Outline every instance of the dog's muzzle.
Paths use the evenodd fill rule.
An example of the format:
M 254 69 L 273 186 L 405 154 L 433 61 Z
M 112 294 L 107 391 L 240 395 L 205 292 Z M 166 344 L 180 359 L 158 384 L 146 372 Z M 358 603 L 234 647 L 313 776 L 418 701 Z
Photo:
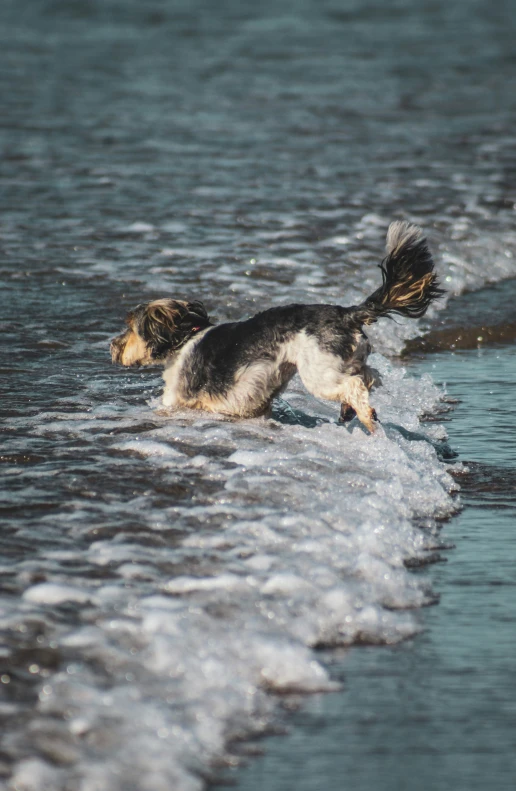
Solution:
M 121 359 L 126 343 L 127 337 L 127 333 L 123 333 L 111 341 L 110 348 L 111 357 L 113 363 L 120 363 Z

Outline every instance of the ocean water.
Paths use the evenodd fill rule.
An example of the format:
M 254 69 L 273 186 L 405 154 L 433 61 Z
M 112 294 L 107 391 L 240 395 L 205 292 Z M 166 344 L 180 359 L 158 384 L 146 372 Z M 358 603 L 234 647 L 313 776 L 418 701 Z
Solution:
M 338 426 L 336 405 L 313 400 L 295 381 L 269 420 L 227 421 L 212 415 L 166 414 L 159 405 L 160 372 L 113 368 L 107 350 L 129 307 L 154 296 L 200 297 L 218 320 L 243 318 L 262 308 L 291 301 L 353 303 L 377 287 L 386 228 L 397 217 L 422 224 L 449 296 L 516 276 L 514 213 L 514 16 L 509 2 L 394 2 L 387 7 L 359 2 L 167 2 L 30 0 L 23 5 L 5 0 L 0 10 L 2 118 L 0 129 L 1 424 L 2 502 L 0 601 L 1 781 L 8 791 L 200 791 L 222 768 L 238 764 L 250 741 L 274 728 L 283 708 L 341 684 L 329 657 L 351 645 L 367 644 L 381 663 L 381 646 L 409 645 L 425 627 L 429 604 L 437 602 L 439 580 L 411 570 L 441 551 L 441 523 L 458 511 L 461 502 L 443 423 L 420 420 L 447 414 L 446 394 L 428 370 L 410 371 L 396 356 L 426 328 L 422 322 L 384 321 L 370 332 L 384 384 L 373 396 L 383 428 L 371 438 L 358 425 Z

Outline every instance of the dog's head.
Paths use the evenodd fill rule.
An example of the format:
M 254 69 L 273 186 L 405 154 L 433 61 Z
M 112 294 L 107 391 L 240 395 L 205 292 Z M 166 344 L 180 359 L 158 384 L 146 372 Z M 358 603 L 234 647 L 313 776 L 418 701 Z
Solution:
M 199 331 L 211 325 L 210 321 L 203 304 L 199 301 L 188 302 L 165 298 L 141 304 L 128 314 L 126 321 L 129 329 L 112 340 L 110 349 L 112 361 L 126 366 L 159 365 L 164 363 L 167 358 L 180 348 Z

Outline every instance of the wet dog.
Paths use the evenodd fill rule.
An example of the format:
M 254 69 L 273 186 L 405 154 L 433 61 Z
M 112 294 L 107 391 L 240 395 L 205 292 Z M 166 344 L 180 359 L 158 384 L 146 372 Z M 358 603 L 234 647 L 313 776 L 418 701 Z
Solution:
M 366 364 L 371 348 L 363 328 L 381 317 L 398 314 L 412 318 L 422 317 L 431 303 L 443 293 L 439 287 L 431 255 L 420 228 L 405 222 L 394 222 L 388 227 L 386 256 L 380 265 L 383 284 L 359 305 L 348 307 L 321 304 L 309 305 L 294 304 L 265 310 L 245 321 L 213 325 L 202 303 L 163 298 L 139 305 L 127 316 L 128 329 L 111 342 L 112 361 L 126 366 L 163 365 L 165 386 L 163 404 L 167 407 L 199 409 L 240 417 L 252 417 L 268 413 L 274 398 L 280 394 L 297 371 L 307 390 L 317 397 L 341 403 L 341 421 L 347 421 L 356 416 L 373 433 L 377 416 L 369 403 L 369 391 L 376 382 L 375 372 Z

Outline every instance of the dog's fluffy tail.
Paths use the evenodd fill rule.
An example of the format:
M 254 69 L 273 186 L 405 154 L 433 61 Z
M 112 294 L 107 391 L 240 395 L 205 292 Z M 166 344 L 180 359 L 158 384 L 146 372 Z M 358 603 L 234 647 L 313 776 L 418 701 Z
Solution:
M 360 305 L 355 308 L 353 317 L 359 324 L 371 324 L 381 317 L 396 313 L 411 318 L 419 318 L 423 316 L 432 302 L 445 292 L 439 286 L 432 258 L 425 239 L 419 227 L 403 221 L 396 221 L 389 226 L 386 243 L 386 256 L 380 266 L 384 283 Z

